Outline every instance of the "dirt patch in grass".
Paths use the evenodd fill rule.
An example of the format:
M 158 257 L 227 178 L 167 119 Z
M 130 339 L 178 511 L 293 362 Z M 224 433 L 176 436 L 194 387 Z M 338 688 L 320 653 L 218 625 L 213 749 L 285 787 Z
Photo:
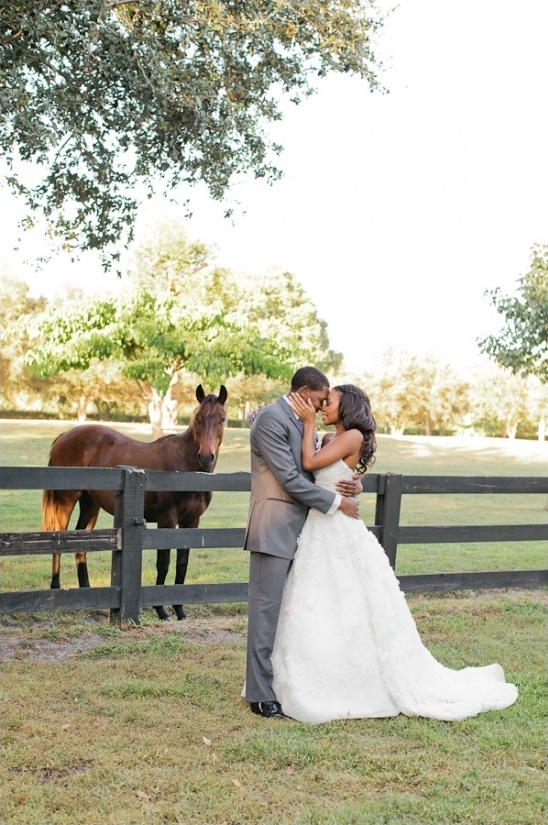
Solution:
M 47 639 L 27 638 L 21 633 L 15 636 L 7 635 L 3 627 L 0 636 L 0 659 L 16 658 L 37 661 L 61 661 L 74 656 L 82 652 L 92 649 L 102 643 L 101 637 L 92 635 L 80 639 L 76 642 L 54 642 Z
M 185 640 L 198 645 L 229 644 L 245 641 L 246 616 L 206 616 L 190 617 L 181 622 L 170 622 L 135 626 L 126 631 L 120 631 L 109 626 L 108 611 L 96 611 L 87 615 L 76 624 L 72 622 L 64 627 L 59 617 L 28 616 L 20 617 L 6 616 L 0 617 L 0 660 L 13 658 L 36 661 L 61 661 L 72 658 L 102 645 L 111 634 L 129 642 L 152 640 L 170 634 L 179 633 Z
M 109 637 L 115 636 L 119 641 L 140 642 L 150 641 L 174 634 L 180 634 L 184 640 L 200 646 L 223 644 L 245 643 L 247 619 L 246 614 L 228 615 L 192 615 L 192 609 L 188 607 L 188 618 L 182 621 L 159 622 L 146 616 L 142 624 L 123 631 L 109 627 L 109 611 L 95 611 L 85 614 L 71 614 L 66 621 L 58 615 L 0 616 L 0 660 L 11 659 L 38 661 L 63 661 L 90 651 L 106 642 Z M 498 589 L 445 594 L 445 598 L 466 597 L 470 607 L 476 599 L 494 599 L 504 597 L 518 601 L 531 598 L 548 607 L 548 589 Z M 415 595 L 409 599 L 414 606 L 416 617 L 420 618 L 420 604 L 424 600 L 444 598 L 441 594 Z

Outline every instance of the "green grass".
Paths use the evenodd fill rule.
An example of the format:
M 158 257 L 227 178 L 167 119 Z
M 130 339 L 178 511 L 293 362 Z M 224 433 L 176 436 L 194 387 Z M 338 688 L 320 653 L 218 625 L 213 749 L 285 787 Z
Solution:
M 245 666 L 245 617 L 233 607 L 210 607 L 181 624 L 149 623 L 123 631 L 100 625 L 101 616 L 60 615 L 47 624 L 34 617 L 0 624 L 0 640 L 8 631 L 16 640 L 15 655 L 3 662 L 3 754 L 1 822 L 5 825 L 145 825 L 149 823 L 291 825 L 450 825 L 538 825 L 545 820 L 545 723 L 547 708 L 545 665 L 546 599 L 539 594 L 507 593 L 482 598 L 416 597 L 409 600 L 424 642 L 441 662 L 454 667 L 497 660 L 504 663 L 507 677 L 518 685 L 520 697 L 512 708 L 453 723 L 403 717 L 333 722 L 319 726 L 263 720 L 251 714 L 240 694 Z M 47 643 L 48 658 L 38 658 Z M 71 655 L 59 657 L 70 645 Z
M 473 439 L 407 437 L 396 439 L 381 435 L 378 439 L 377 460 L 371 471 L 380 473 L 391 472 L 414 475 L 534 476 L 545 475 L 548 467 L 548 445 L 544 443 L 495 439 Z M 401 523 L 405 525 L 547 523 L 546 495 L 479 495 L 408 495 L 403 499 Z M 400 545 L 395 569 L 401 575 L 465 571 L 537 569 L 546 567 L 546 542 L 496 542 L 434 545 Z M 52 439 L 72 425 L 66 422 L 5 420 L 1 422 L 2 446 L 0 461 L 3 466 L 46 466 Z M 187 583 L 243 582 L 247 580 L 247 555 L 238 549 L 192 550 Z M 26 532 L 40 529 L 40 491 L 6 490 L 1 493 L 0 532 Z M 0 573 L 5 591 L 48 588 L 51 575 L 49 556 L 14 558 L 0 561 Z M 248 493 L 217 493 L 201 522 L 201 527 L 244 527 L 247 519 Z M 228 429 L 221 450 L 217 472 L 249 471 L 249 431 L 245 429 Z M 110 554 L 99 553 L 89 557 L 91 583 L 96 587 L 110 584 Z M 143 559 L 143 582 L 150 585 L 155 581 L 155 552 L 146 550 Z M 361 516 L 367 525 L 374 522 L 375 496 L 364 493 L 360 503 Z M 151 440 L 149 425 L 121 424 L 116 428 L 132 437 Z M 62 568 L 62 586 L 76 587 L 76 573 L 72 561 L 65 556 Z M 112 527 L 112 518 L 102 512 L 97 527 Z

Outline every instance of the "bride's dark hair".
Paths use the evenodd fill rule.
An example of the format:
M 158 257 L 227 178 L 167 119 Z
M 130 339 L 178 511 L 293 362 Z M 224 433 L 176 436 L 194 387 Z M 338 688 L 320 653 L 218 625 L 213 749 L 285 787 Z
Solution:
M 356 471 L 363 474 L 375 461 L 376 441 L 375 437 L 376 423 L 371 410 L 370 400 L 367 394 L 357 386 L 350 384 L 346 384 L 333 387 L 340 395 L 338 413 L 340 421 L 345 430 L 358 429 L 364 437 L 359 459 L 356 467 Z

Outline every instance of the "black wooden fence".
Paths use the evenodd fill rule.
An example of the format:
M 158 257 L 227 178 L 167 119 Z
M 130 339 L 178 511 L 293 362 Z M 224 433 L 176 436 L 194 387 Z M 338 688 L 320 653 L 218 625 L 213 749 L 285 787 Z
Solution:
M 143 519 L 144 491 L 205 490 L 233 492 L 250 490 L 250 473 L 217 474 L 158 472 L 126 467 L 111 469 L 87 468 L 37 468 L 3 467 L 0 471 L 0 489 L 91 489 L 116 491 L 116 509 L 113 528 L 103 530 L 20 533 L 0 533 L 0 556 L 105 551 L 112 551 L 111 587 L 101 587 L 0 593 L 0 615 L 57 610 L 110 609 L 112 623 L 139 622 L 141 607 L 162 604 L 243 602 L 247 600 L 247 583 L 164 585 L 159 596 L 157 586 L 141 585 L 142 550 L 179 547 L 198 548 L 234 548 L 243 546 L 245 528 L 150 529 Z M 394 474 L 369 474 L 363 478 L 364 492 L 376 494 L 375 523 L 368 528 L 378 537 L 395 571 L 397 549 L 400 544 L 429 544 L 469 542 L 540 541 L 548 541 L 548 524 L 433 526 L 400 526 L 401 496 L 408 494 L 548 494 L 548 477 L 505 477 L 405 476 Z M 535 570 L 468 572 L 399 576 L 404 592 L 425 592 L 493 588 L 538 587 L 548 585 L 548 569 Z

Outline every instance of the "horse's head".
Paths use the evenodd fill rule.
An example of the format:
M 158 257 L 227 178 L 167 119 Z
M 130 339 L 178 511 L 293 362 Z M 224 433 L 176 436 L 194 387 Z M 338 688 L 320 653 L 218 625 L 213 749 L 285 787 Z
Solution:
M 205 472 L 210 472 L 214 470 L 218 455 L 219 449 L 223 439 L 226 420 L 226 412 L 225 405 L 227 398 L 227 390 L 223 384 L 220 388 L 219 395 L 210 394 L 206 395 L 201 384 L 196 388 L 196 397 L 200 405 L 195 411 L 190 425 L 198 448 L 197 459 L 200 469 Z

